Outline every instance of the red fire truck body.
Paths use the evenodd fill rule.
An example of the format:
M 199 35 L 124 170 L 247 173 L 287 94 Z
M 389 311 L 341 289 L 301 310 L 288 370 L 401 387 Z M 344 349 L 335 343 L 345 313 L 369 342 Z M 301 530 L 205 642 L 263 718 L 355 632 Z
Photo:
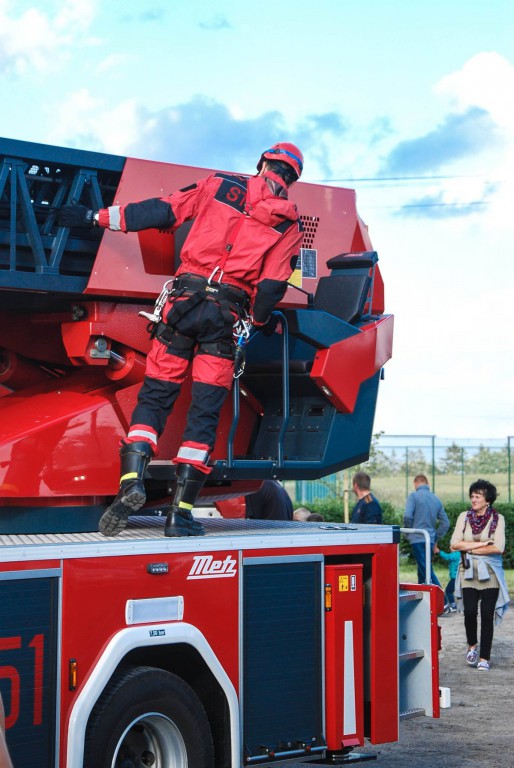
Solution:
M 17 766 L 65 767 L 154 765 L 163 766 L 209 765 L 229 768 L 301 762 L 336 762 L 367 739 L 374 744 L 397 741 L 400 718 L 420 714 L 439 717 L 437 613 L 441 610 L 438 587 L 404 586 L 398 591 L 398 530 L 389 526 L 346 526 L 342 524 L 207 519 L 205 539 L 164 540 L 159 519 L 137 518 L 118 540 L 106 541 L 97 533 L 2 536 L 0 584 L 3 610 L 0 676 L 6 684 L 7 735 Z M 159 695 L 170 677 L 183 682 L 198 708 L 197 738 L 205 738 L 205 756 L 182 760 L 180 749 L 194 749 L 191 723 L 173 719 L 172 704 Z M 145 674 L 159 677 L 150 694 L 142 692 Z M 173 747 L 176 763 L 166 752 Z
M 188 229 L 123 233 L 58 228 L 54 219 L 59 206 L 78 201 L 93 208 L 166 194 L 205 175 L 206 170 L 0 139 L 0 666 L 0 687 L 6 711 L 7 740 L 16 768 L 186 768 L 240 768 L 247 765 L 340 764 L 367 739 L 374 744 L 396 741 L 400 717 L 439 714 L 437 617 L 442 592 L 431 586 L 398 586 L 398 527 L 207 518 L 205 537 L 167 540 L 162 536 L 164 505 L 174 481 L 173 458 L 187 414 L 190 385 L 186 382 L 147 474 L 148 504 L 117 539 L 106 539 L 97 532 L 99 518 L 118 489 L 118 441 L 125 433 L 143 376 L 149 336 L 139 310 L 150 311 L 164 281 L 175 273 Z M 384 289 L 378 261 L 350 190 L 298 183 L 293 189 L 305 229 L 302 253 L 278 313 L 279 329 L 268 339 L 256 333 L 247 344 L 246 367 L 222 413 L 205 499 L 222 500 L 257 490 L 264 479 L 316 479 L 368 458 L 379 379 L 392 350 L 393 317 L 384 313 Z
M 163 283 L 175 274 L 189 223 L 172 232 L 151 230 L 127 234 L 105 230 L 63 229 L 54 223 L 59 206 L 75 201 L 95 208 L 167 193 L 207 175 L 207 170 L 0 139 L 0 147 L 0 532 L 91 530 L 119 486 L 118 440 L 125 435 L 143 377 L 145 357 L 150 345 L 147 323 L 137 312 L 150 311 Z M 364 460 L 369 452 L 379 379 L 392 350 L 393 317 L 384 313 L 384 288 L 376 252 L 372 250 L 368 232 L 357 213 L 353 190 L 298 183 L 293 189 L 305 230 L 300 258 L 280 310 L 280 330 L 269 339 L 255 333 L 247 345 L 247 369 L 234 391 L 236 403 L 228 401 L 223 411 L 213 456 L 214 468 L 205 494 L 224 484 L 247 493 L 249 480 L 317 478 Z M 159 443 L 159 460 L 150 464 L 149 477 L 158 500 L 175 477 L 170 461 L 178 449 L 190 398 L 190 381 L 186 383 Z

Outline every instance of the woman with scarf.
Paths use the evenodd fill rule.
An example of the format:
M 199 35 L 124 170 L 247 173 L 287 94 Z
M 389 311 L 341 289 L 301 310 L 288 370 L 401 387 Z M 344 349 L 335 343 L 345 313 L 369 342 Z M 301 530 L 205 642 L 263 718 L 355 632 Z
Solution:
M 497 497 L 496 487 L 487 480 L 478 480 L 471 484 L 469 491 L 471 509 L 460 514 L 451 538 L 451 551 L 461 551 L 461 562 L 457 577 L 455 594 L 460 610 L 464 609 L 464 619 L 468 648 L 466 656 L 467 663 L 483 671 L 488 671 L 493 637 L 494 625 L 500 623 L 509 601 L 509 597 L 504 576 L 502 556 L 505 546 L 505 518 L 492 507 Z M 479 602 L 481 622 L 480 645 L 478 649 L 478 610 Z

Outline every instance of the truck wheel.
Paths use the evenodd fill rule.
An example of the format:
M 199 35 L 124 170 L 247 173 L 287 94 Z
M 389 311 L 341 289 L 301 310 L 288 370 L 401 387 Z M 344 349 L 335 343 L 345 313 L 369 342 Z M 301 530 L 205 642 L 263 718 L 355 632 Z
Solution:
M 214 762 L 212 736 L 207 716 L 197 695 L 186 683 L 174 674 L 152 667 L 134 667 L 123 670 L 113 678 L 93 709 L 86 732 L 84 768 L 213 768 Z

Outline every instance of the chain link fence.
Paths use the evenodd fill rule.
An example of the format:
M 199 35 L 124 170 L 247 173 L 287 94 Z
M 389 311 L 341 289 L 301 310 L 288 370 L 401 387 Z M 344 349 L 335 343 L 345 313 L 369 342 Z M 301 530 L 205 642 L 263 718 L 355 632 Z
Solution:
M 420 473 L 427 475 L 432 490 L 445 502 L 467 500 L 469 485 L 478 478 L 484 478 L 495 484 L 499 492 L 498 501 L 512 503 L 514 496 L 513 480 L 514 466 L 514 435 L 503 438 L 449 438 L 432 435 L 390 435 L 381 433 L 374 436 L 369 460 L 363 464 L 316 481 L 296 481 L 293 494 L 297 505 L 307 505 L 315 499 L 343 497 L 344 490 L 351 489 L 351 478 L 358 469 L 366 472 L 372 477 L 372 490 L 380 500 L 387 501 L 399 508 L 403 508 L 407 496 L 413 489 L 413 477 Z

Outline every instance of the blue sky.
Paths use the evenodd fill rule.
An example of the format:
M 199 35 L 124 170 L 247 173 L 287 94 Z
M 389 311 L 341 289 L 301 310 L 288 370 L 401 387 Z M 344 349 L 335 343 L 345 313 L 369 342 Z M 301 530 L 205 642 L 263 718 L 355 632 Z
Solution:
M 487 438 L 514 434 L 514 343 L 512 338 L 514 227 L 514 4 L 509 0 L 431 0 L 320 0 L 315 4 L 278 0 L 246 4 L 229 0 L 163 0 L 117 3 L 97 0 L 36 3 L 24 0 L 0 0 L 0 136 L 187 164 L 252 172 L 260 150 L 279 138 L 298 142 L 305 154 L 305 180 L 355 187 L 360 211 L 369 228 L 386 283 L 386 309 L 396 315 L 395 357 L 387 366 L 375 423 L 376 429 L 392 433 Z

